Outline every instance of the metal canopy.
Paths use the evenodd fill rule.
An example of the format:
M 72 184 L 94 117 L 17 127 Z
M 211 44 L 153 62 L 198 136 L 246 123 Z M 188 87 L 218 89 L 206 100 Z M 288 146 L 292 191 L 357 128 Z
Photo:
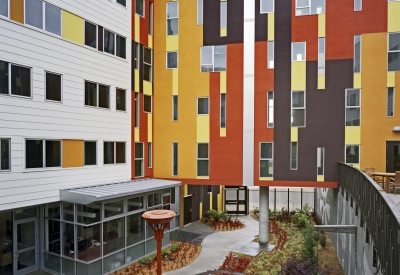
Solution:
M 155 179 L 145 179 L 141 180 L 137 180 L 125 182 L 106 184 L 85 187 L 75 188 L 66 189 L 60 190 L 60 197 L 61 201 L 86 205 L 92 203 L 106 200 L 116 198 L 138 194 L 179 186 L 181 185 L 181 182 L 175 181 Z

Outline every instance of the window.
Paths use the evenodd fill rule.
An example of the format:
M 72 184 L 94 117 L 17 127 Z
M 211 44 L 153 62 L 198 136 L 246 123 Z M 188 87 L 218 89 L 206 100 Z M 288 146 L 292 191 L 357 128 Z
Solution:
M 54 167 L 61 167 L 61 140 L 26 140 L 26 144 L 25 148 L 26 154 L 26 169 L 36 168 L 40 168 L 47 167 L 45 168 Z
M 178 121 L 178 95 L 173 95 L 172 98 L 173 105 L 172 112 L 172 120 L 174 121 Z
M 394 108 L 395 98 L 394 89 L 393 87 L 389 87 L 388 89 L 387 87 L 387 116 L 389 117 L 393 117 L 394 115 Z
M 223 0 L 220 3 L 220 28 L 227 28 L 227 1 L 223 1 Z
M 140 117 L 139 106 L 140 106 L 139 103 L 139 93 L 135 93 L 135 128 L 138 128 L 139 126 Z
M 197 114 L 200 115 L 208 115 L 209 113 L 209 98 L 207 97 L 203 98 L 197 98 Z
M 291 156 L 291 167 L 290 165 L 291 170 L 297 170 L 298 156 L 298 143 L 296 142 L 291 142 L 290 154 Z
M 109 93 L 110 87 L 108 86 L 103 85 L 87 81 L 85 81 L 85 104 L 86 106 L 90 106 L 102 108 L 109 108 Z
M 223 46 L 207 46 L 201 47 L 201 72 L 209 72 L 226 71 L 226 47 L 225 45 Z
M 139 62 L 140 58 L 140 45 L 139 43 L 135 43 L 135 59 L 134 63 L 135 65 L 135 69 L 139 70 L 140 68 Z
M 355 35 L 354 38 L 354 73 L 360 73 L 361 71 L 361 35 Z
M 125 142 L 104 142 L 104 153 L 103 151 L 104 157 L 104 164 L 122 164 L 126 162 L 125 159 Z
M 361 11 L 362 9 L 362 0 L 354 0 L 354 11 Z
M 98 46 L 96 46 L 97 36 L 97 25 L 95 25 L 86 21 L 85 22 L 85 45 L 95 48 Z
M 11 142 L 10 139 L 0 139 L 0 171 L 10 171 L 11 148 L 10 146 Z
M 264 142 L 260 143 L 260 177 L 262 178 L 269 177 L 273 177 L 273 143 L 267 143 Z
M 274 67 L 274 41 L 269 41 L 268 44 L 268 59 L 267 68 L 269 69 L 273 69 Z
M 126 91 L 118 88 L 116 90 L 116 110 L 122 111 L 126 111 Z
M 197 0 L 197 25 L 202 25 L 203 23 L 203 0 Z
M 274 0 L 260 0 L 260 13 L 270 13 L 274 12 Z
M 104 29 L 104 52 L 110 53 L 110 54 L 114 55 L 114 51 L 115 37 L 115 33 L 112 32 L 106 29 Z
M 173 160 L 172 169 L 172 175 L 174 176 L 178 176 L 178 143 L 173 143 L 172 146 L 172 162 Z
M 359 162 L 359 149 L 360 151 L 359 145 L 346 145 L 346 155 L 345 153 L 346 157 L 346 163 L 353 164 L 358 164 Z
M 116 2 L 126 7 L 126 0 L 117 0 Z
M 116 35 L 116 56 L 120 57 L 125 59 L 126 57 L 126 38 L 122 37 L 123 36 Z
M 221 94 L 220 97 L 220 128 L 226 128 L 226 94 Z
M 306 59 L 306 42 L 292 42 L 292 61 L 305 61 Z
M 178 2 L 167 2 L 167 35 L 177 35 L 178 33 Z
M 323 176 L 324 174 L 324 157 L 325 159 L 324 148 L 322 147 L 318 147 L 317 150 L 317 175 L 319 176 Z
M 292 94 L 292 114 L 291 121 L 292 127 L 305 127 L 305 91 L 293 91 Z
M 61 102 L 62 86 L 62 79 L 61 75 L 52 73 L 46 72 L 46 77 L 45 81 L 46 85 L 46 100 L 59 101 Z
M 32 26 L 42 29 L 43 29 L 43 12 L 42 1 L 38 0 L 26 0 L 25 3 L 25 23 Z
M 148 34 L 151 35 L 153 34 L 153 3 L 151 2 L 149 2 L 149 12 L 148 29 Z
M 325 73 L 325 38 L 318 38 L 318 75 L 324 75 Z
M 147 95 L 144 95 L 144 112 L 151 113 L 152 111 L 152 97 Z
M 97 142 L 95 141 L 86 141 L 84 142 L 85 158 L 85 165 L 96 165 L 97 163 Z
M 197 176 L 209 176 L 209 144 L 207 143 L 198 143 L 197 146 Z
M 144 175 L 144 168 L 143 164 L 144 160 L 144 144 L 142 143 L 135 143 L 135 177 L 143 177 Z
M 296 0 L 296 16 L 303 15 L 316 14 L 320 14 L 325 13 L 325 0 Z
M 148 144 L 148 155 L 147 153 L 148 161 L 148 168 L 152 168 L 152 144 L 150 141 Z
M 388 59 L 388 71 L 400 71 L 400 33 L 389 33 L 389 38 Z
M 143 71 L 144 69 L 143 76 L 144 80 L 151 82 L 152 82 L 152 61 L 153 57 L 152 54 L 152 50 L 148 48 L 144 47 L 143 48 L 143 54 L 144 58 L 143 63 Z
M 274 126 L 274 92 L 268 92 L 267 97 L 268 95 L 267 104 L 268 105 L 267 110 L 268 114 L 267 115 L 267 127 L 269 128 L 273 128 Z
M 173 69 L 178 68 L 178 52 L 174 51 L 176 52 L 167 52 L 167 69 Z
M 360 90 L 358 89 L 347 89 L 346 92 L 346 126 L 360 126 Z
M 61 35 L 61 9 L 58 8 L 47 3 L 45 3 L 45 30 L 52 33 L 57 35 Z
M 0 61 L 0 94 L 8 94 L 20 96 L 31 97 L 31 72 L 30 68 L 12 64 L 4 61 Z M 9 73 L 11 70 L 11 74 Z
M 147 197 L 147 206 L 148 208 L 160 205 L 162 204 L 161 195 L 161 193 L 155 193 L 153 194 L 149 194 Z
M 145 16 L 144 13 L 144 0 L 135 0 L 135 10 L 136 14 L 137 14 L 143 17 Z
M 8 0 L 0 0 L 0 15 L 7 17 L 8 17 L 8 11 L 9 9 L 8 4 Z

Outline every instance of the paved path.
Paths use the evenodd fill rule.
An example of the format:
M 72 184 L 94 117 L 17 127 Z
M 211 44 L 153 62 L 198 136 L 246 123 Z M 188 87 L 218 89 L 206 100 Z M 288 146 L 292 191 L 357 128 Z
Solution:
M 165 273 L 163 275 L 193 275 L 210 270 L 218 269 L 222 264 L 225 258 L 234 246 L 241 243 L 250 243 L 259 232 L 259 223 L 249 216 L 239 216 L 240 220 L 245 223 L 246 227 L 242 229 L 234 231 L 227 231 L 225 232 L 217 231 L 205 237 L 202 244 L 202 250 L 198 258 L 191 264 L 183 268 Z

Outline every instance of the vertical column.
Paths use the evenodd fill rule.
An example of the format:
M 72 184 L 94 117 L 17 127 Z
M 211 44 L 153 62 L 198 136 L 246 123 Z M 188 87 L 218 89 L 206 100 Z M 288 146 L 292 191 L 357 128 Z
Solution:
M 255 0 L 247 0 L 244 6 L 244 30 L 246 30 L 244 33 L 244 76 L 243 99 L 243 186 L 254 186 L 254 69 L 255 47 Z
M 259 188 L 259 243 L 262 244 L 267 244 L 269 239 L 268 232 L 269 234 L 269 188 L 268 186 L 264 186 Z

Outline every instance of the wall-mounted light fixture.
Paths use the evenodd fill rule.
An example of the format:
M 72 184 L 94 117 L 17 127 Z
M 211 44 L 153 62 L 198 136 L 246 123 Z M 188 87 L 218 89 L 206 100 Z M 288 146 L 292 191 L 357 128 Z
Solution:
M 394 132 L 400 132 L 400 126 L 396 126 L 391 130 Z

